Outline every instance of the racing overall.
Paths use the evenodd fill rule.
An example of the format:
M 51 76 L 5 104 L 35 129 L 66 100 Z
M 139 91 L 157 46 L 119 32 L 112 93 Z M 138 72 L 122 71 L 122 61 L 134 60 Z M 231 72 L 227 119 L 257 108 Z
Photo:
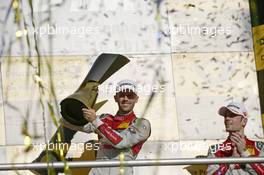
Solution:
M 100 145 L 97 155 L 96 160 L 135 160 L 143 144 L 148 138 L 151 132 L 151 127 L 150 122 L 146 119 L 141 118 L 137 118 L 133 112 L 127 115 L 119 115 L 113 116 L 109 114 L 104 114 L 98 117 L 91 123 L 86 124 L 83 128 L 84 131 L 89 133 L 92 132 L 96 132 L 99 136 L 99 141 Z M 90 171 L 89 175 L 117 175 L 121 174 L 128 175 L 133 175 L 133 167 L 112 167 L 110 168 L 94 168 Z
M 229 164 L 231 165 L 225 164 L 218 164 L 208 165 L 207 171 L 207 175 L 264 175 L 264 165 L 259 163 L 252 163 L 250 164 Z M 232 155 L 231 139 L 228 139 L 219 146 L 219 144 L 210 146 L 210 148 L 208 152 L 208 158 L 222 157 L 231 157 Z M 246 138 L 246 151 L 242 153 L 241 157 L 255 157 L 264 156 L 264 143 L 259 141 L 253 141 Z

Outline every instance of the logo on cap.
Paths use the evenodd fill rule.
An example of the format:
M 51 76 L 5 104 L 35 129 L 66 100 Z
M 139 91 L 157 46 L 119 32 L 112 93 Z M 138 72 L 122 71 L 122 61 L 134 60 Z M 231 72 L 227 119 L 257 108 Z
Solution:
M 120 92 L 128 90 L 133 91 L 135 93 L 137 93 L 137 88 L 136 83 L 131 80 L 123 80 L 119 82 L 118 81 L 116 88 L 116 92 Z
M 226 106 L 222 106 L 218 111 L 218 114 L 222 116 L 225 116 L 227 111 L 229 111 L 235 114 L 240 115 L 246 118 L 248 117 L 248 114 L 246 109 L 243 103 L 232 102 L 230 103 Z

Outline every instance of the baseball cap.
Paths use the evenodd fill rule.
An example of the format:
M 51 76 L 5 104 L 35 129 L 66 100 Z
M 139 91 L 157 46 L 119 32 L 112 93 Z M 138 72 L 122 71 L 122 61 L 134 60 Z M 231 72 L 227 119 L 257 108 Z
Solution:
M 131 80 L 125 79 L 126 80 L 121 80 L 121 81 L 117 83 L 116 88 L 116 93 L 119 92 L 121 92 L 127 90 L 133 91 L 136 95 L 137 93 L 137 86 L 135 82 Z
M 228 110 L 233 113 L 239 115 L 244 116 L 242 117 L 248 118 L 248 113 L 243 103 L 233 102 L 229 103 L 227 106 L 223 106 L 218 110 L 218 114 L 222 116 L 226 116 L 225 115 Z

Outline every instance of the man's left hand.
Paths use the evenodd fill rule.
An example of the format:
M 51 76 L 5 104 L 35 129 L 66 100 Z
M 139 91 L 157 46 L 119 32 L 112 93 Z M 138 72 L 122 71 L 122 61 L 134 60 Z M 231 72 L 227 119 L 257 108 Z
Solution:
M 232 142 L 234 142 L 237 148 L 237 150 L 240 155 L 245 151 L 246 151 L 246 143 L 245 138 L 238 133 L 233 132 L 230 138 Z
M 96 114 L 95 110 L 89 107 L 87 108 L 82 108 L 84 118 L 89 122 L 91 122 L 95 120 L 96 118 Z

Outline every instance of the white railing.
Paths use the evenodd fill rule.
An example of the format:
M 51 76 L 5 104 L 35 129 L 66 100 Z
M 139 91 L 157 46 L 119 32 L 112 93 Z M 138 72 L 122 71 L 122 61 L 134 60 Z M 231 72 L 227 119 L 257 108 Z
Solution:
M 264 163 L 264 157 L 251 157 L 247 158 L 189 158 L 167 159 L 147 159 L 143 160 L 143 159 L 127 161 L 91 161 L 78 161 L 70 162 L 72 161 L 67 162 L 67 165 L 71 168 L 78 168 L 99 167 L 116 167 L 123 166 L 121 167 L 132 166 L 169 166 L 186 165 L 190 165 L 213 164 L 232 164 L 239 163 L 237 164 L 256 163 Z M 65 164 L 64 162 L 52 162 L 48 163 L 16 163 L 0 164 L 0 171 L 7 170 L 25 170 L 42 169 L 46 169 L 47 167 L 52 168 L 62 168 L 66 165 Z

